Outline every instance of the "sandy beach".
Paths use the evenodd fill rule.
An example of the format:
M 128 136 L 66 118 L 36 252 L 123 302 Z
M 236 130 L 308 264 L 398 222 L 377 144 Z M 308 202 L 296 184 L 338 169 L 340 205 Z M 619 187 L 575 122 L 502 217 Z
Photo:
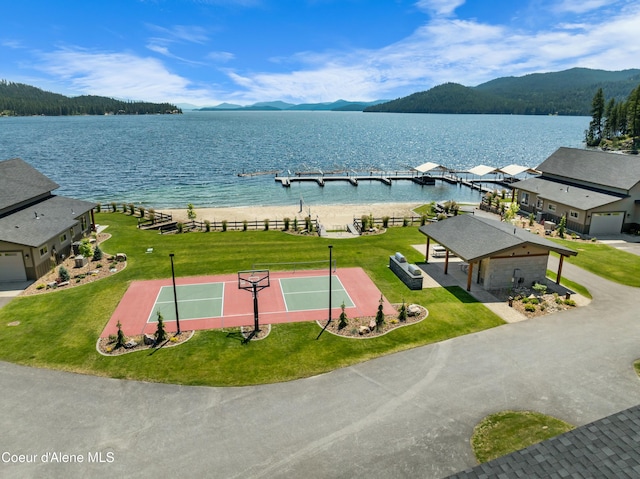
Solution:
M 196 219 L 202 221 L 206 220 L 213 221 L 257 221 L 282 219 L 286 217 L 301 220 L 310 215 L 314 219 L 316 219 L 328 229 L 338 226 L 342 227 L 363 215 L 372 215 L 377 218 L 385 216 L 401 217 L 415 215 L 412 210 L 422 203 L 373 203 L 367 204 L 315 205 L 304 205 L 303 211 L 300 211 L 300 204 L 296 204 L 289 206 L 253 206 L 214 208 L 195 208 Z M 176 221 L 187 221 L 187 208 L 183 209 L 168 209 L 159 211 L 171 214 Z

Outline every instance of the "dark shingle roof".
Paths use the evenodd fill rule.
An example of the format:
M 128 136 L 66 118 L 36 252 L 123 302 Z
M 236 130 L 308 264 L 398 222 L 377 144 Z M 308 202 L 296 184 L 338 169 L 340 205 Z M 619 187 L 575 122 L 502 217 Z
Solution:
M 60 186 L 24 161 L 18 158 L 2 161 L 0 161 L 0 211 L 10 207 L 40 196 L 58 188 Z
M 640 158 L 636 156 L 590 150 L 561 147 L 536 168 L 544 174 L 549 174 L 566 178 L 569 180 L 573 179 L 605 187 L 612 187 L 625 190 L 629 190 L 640 181 Z
M 640 405 L 639 405 L 578 428 L 556 437 L 451 476 L 448 479 L 473 479 L 503 477 L 524 477 L 531 479 L 555 477 L 590 478 L 625 478 L 640 477 Z
M 534 192 L 540 197 L 549 201 L 575 207 L 576 209 L 587 210 L 615 202 L 621 199 L 621 197 L 574 186 L 570 186 L 565 184 L 539 177 L 536 177 L 514 183 L 513 186 L 520 190 Z
M 54 196 L 33 206 L 24 209 L 0 219 L 0 241 L 5 241 L 13 243 L 37 247 L 65 232 L 78 223 L 77 218 L 97 205 L 93 203 L 59 196 Z
M 577 255 L 575 251 L 561 246 L 540 236 L 506 223 L 473 215 L 466 214 L 422 226 L 419 231 L 432 238 L 464 260 L 471 262 L 495 255 L 518 246 L 528 244 L 536 245 L 564 255 Z

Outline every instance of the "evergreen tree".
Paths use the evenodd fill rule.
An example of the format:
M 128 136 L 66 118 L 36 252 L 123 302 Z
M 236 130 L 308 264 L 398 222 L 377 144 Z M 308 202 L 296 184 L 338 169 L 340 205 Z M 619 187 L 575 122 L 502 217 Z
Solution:
M 117 330 L 117 337 L 115 347 L 117 349 L 125 346 L 126 340 L 125 336 L 121 328 L 121 324 L 119 320 L 117 323 L 118 332 Z
M 160 343 L 166 340 L 167 338 L 167 334 L 165 330 L 164 325 L 163 316 L 160 311 L 157 311 L 157 328 L 155 334 L 155 338 L 156 344 Z
M 345 305 L 344 300 L 341 305 L 341 313 L 339 317 L 339 321 L 338 328 L 340 330 L 346 327 L 348 324 L 347 316 L 345 310 Z
M 378 332 L 384 323 L 383 301 L 382 296 L 381 295 L 375 320 L 376 324 L 376 329 Z
M 563 215 L 559 223 L 559 225 L 557 230 L 560 238 L 564 238 L 566 229 L 566 215 Z
M 586 142 L 588 146 L 595 146 L 599 145 L 602 139 L 603 120 L 605 109 L 605 100 L 602 88 L 599 88 L 592 101 L 592 105 L 591 109 L 592 119 L 590 123 L 589 128 L 586 134 Z
M 64 266 L 60 266 L 59 269 L 59 276 L 61 280 L 61 281 L 66 282 L 70 280 L 70 275 L 68 271 Z
M 400 308 L 398 317 L 399 321 L 403 322 L 406 321 L 407 317 L 407 309 L 405 304 L 403 300 L 403 302 L 401 308 Z
M 93 260 L 95 261 L 99 261 L 101 260 L 103 255 L 101 250 L 99 246 L 97 245 L 96 245 L 93 252 Z

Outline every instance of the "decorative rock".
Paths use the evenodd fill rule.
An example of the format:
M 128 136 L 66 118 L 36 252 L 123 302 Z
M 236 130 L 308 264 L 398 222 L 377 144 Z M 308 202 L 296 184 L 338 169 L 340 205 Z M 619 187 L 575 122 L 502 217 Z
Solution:
M 421 311 L 420 307 L 414 304 L 412 304 L 407 307 L 407 315 L 411 317 L 419 315 Z
M 369 329 L 367 326 L 360 326 L 359 330 L 359 334 L 361 335 L 368 334 L 370 330 Z
M 155 344 L 155 340 L 154 336 L 149 334 L 145 334 L 143 340 L 145 345 L 153 345 Z
M 116 261 L 126 261 L 127 259 L 127 255 L 124 253 L 117 253 L 116 256 Z
M 133 340 L 131 340 L 126 343 L 125 343 L 124 347 L 127 349 L 130 349 L 135 347 L 139 344 L 135 341 Z
M 370 331 L 373 331 L 376 327 L 376 323 L 375 319 L 373 319 L 369 322 L 369 326 L 368 327 Z

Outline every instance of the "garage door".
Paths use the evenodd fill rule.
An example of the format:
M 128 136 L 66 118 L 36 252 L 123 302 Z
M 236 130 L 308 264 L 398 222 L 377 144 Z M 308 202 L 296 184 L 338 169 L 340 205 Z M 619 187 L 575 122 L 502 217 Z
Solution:
M 610 234 L 617 234 L 621 232 L 624 218 L 624 212 L 614 212 L 610 213 L 593 213 L 591 219 L 591 225 L 589 231 L 589 235 L 594 236 Z
M 0 252 L 0 282 L 26 281 L 27 280 L 22 253 L 20 252 Z

